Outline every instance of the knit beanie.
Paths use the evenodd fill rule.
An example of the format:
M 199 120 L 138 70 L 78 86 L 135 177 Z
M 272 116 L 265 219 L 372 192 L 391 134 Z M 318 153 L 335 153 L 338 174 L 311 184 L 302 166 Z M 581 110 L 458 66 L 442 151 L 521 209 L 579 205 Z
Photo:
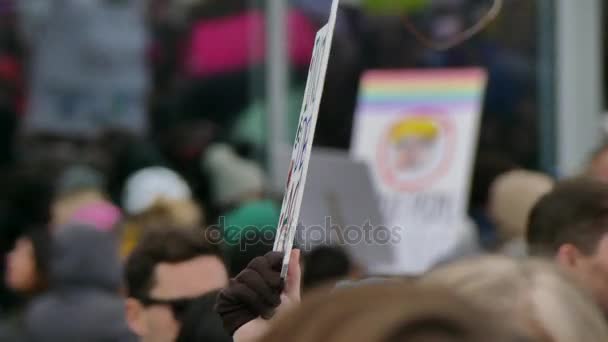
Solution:
M 226 258 L 228 261 L 229 272 L 233 276 L 237 274 L 254 258 L 263 255 L 272 250 L 277 225 L 280 213 L 280 209 L 277 203 L 271 200 L 255 200 L 246 202 L 223 216 L 219 221 L 223 226 Z
M 276 203 L 270 200 L 263 200 L 248 202 L 229 212 L 223 218 L 224 222 L 224 238 L 229 246 L 238 244 L 247 230 L 253 230 L 261 232 L 275 232 L 277 226 L 280 213 L 280 209 Z
M 126 212 L 131 215 L 136 215 L 145 211 L 154 205 L 159 200 L 176 201 L 190 199 L 192 196 L 191 190 L 185 180 L 177 173 L 169 169 L 162 167 L 148 167 L 135 172 L 127 181 L 123 193 L 123 198 L 122 203 Z
M 247 195 L 263 192 L 264 188 L 264 175 L 261 169 L 255 162 L 247 160 L 238 156 L 230 146 L 223 144 L 216 144 L 209 147 L 202 159 L 202 168 L 209 173 L 211 180 L 211 185 L 212 199 L 215 204 L 220 206 L 238 203 L 244 199 Z
M 490 190 L 490 213 L 496 223 L 499 235 L 504 240 L 508 240 L 519 237 L 525 236 L 528 217 L 530 212 L 538 200 L 552 189 L 554 182 L 550 177 L 542 173 L 523 170 L 515 170 L 506 173 L 498 177 L 493 183 Z

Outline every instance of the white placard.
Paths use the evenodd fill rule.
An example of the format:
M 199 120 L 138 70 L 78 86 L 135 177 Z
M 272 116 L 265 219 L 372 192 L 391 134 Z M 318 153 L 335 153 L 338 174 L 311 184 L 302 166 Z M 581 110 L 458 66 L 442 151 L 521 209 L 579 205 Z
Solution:
M 339 0 L 333 0 L 329 22 L 318 31 L 316 36 L 310 68 L 308 74 L 305 93 L 291 159 L 279 222 L 273 250 L 285 253 L 281 275 L 286 277 L 290 255 L 297 227 L 302 199 L 305 185 L 308 166 L 324 84 L 338 8 Z
M 458 247 L 465 237 L 471 239 L 470 229 L 466 225 L 466 212 L 472 167 L 476 145 L 481 107 L 487 74 L 481 69 L 448 69 L 444 70 L 393 70 L 369 71 L 363 76 L 351 147 L 353 157 L 368 162 L 381 198 L 381 205 L 385 221 L 395 231 L 399 231 L 399 243 L 394 245 L 397 257 L 394 265 L 387 265 L 383 273 L 416 274 L 423 272 Z

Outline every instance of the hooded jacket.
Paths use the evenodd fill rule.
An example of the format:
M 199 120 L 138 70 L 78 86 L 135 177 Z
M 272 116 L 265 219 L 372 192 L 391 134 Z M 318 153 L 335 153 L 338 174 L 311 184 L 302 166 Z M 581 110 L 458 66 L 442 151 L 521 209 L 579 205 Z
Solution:
M 87 226 L 72 226 L 56 232 L 52 246 L 50 266 L 50 290 L 32 303 L 26 315 L 26 329 L 29 341 L 57 342 L 62 341 L 113 341 L 117 342 L 135 341 L 126 324 L 123 301 L 119 294 L 121 286 L 121 268 L 116 243 L 109 233 L 97 231 Z

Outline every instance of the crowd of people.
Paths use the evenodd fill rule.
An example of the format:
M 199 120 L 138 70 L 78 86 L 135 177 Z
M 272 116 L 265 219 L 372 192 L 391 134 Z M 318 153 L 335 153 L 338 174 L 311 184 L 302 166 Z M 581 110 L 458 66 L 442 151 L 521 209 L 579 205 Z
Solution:
M 446 261 L 423 274 L 412 277 L 390 277 L 349 281 L 335 285 L 330 278 L 325 278 L 332 286 L 323 286 L 301 293 L 301 269 L 299 265 L 299 251 L 293 252 L 288 276 L 283 283 L 280 275 L 282 255 L 276 251 L 255 259 L 219 293 L 216 310 L 222 318 L 225 329 L 233 334 L 235 341 L 521 341 L 604 341 L 608 339 L 607 311 L 608 273 L 606 262 L 608 185 L 592 173 L 560 181 L 551 186 L 527 207 L 528 216 L 523 232 L 523 250 L 517 250 L 516 256 L 509 255 L 510 250 L 498 249 L 493 253 Z M 303 262 L 305 275 L 307 267 L 320 267 Z
M 487 30 L 451 50 L 439 52 L 424 48 L 409 29 L 414 25 L 429 36 L 441 38 L 470 23 L 487 5 L 485 1 L 441 0 L 384 1 L 380 0 L 342 0 L 320 113 L 315 145 L 348 149 L 360 76 L 367 69 L 484 66 L 490 72 L 469 210 L 476 241 L 440 257 L 441 262 L 424 274 L 384 276 L 358 265 L 342 246 L 319 246 L 311 250 L 293 250 L 287 278 L 281 278 L 282 253 L 271 252 L 279 216 L 281 194 L 272 192 L 264 169 L 263 82 L 259 78 L 266 62 L 265 7 L 260 3 L 237 0 L 0 0 L 0 260 L 0 341 L 30 342 L 131 341 L 155 342 L 302 341 L 429 341 L 608 342 L 608 145 L 600 146 L 579 178 L 560 180 L 539 171 L 536 140 L 535 5 L 529 0 L 507 1 L 500 17 Z M 315 33 L 328 18 L 330 0 L 293 0 L 287 14 L 288 59 L 293 76 L 288 90 L 290 106 L 287 123 L 296 123 Z

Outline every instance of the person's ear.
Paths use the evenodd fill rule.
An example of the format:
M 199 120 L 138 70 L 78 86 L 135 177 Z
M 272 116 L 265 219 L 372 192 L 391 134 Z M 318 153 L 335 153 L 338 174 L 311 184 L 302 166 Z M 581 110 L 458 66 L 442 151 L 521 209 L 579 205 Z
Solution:
M 578 248 L 571 244 L 563 244 L 558 250 L 555 258 L 558 264 L 562 267 L 568 270 L 579 268 L 580 264 L 583 260 L 584 255 Z
M 126 316 L 127 323 L 131 331 L 138 336 L 145 336 L 147 332 L 147 326 L 145 320 L 144 308 L 142 304 L 137 300 L 133 298 L 127 298 L 125 302 L 125 306 Z

